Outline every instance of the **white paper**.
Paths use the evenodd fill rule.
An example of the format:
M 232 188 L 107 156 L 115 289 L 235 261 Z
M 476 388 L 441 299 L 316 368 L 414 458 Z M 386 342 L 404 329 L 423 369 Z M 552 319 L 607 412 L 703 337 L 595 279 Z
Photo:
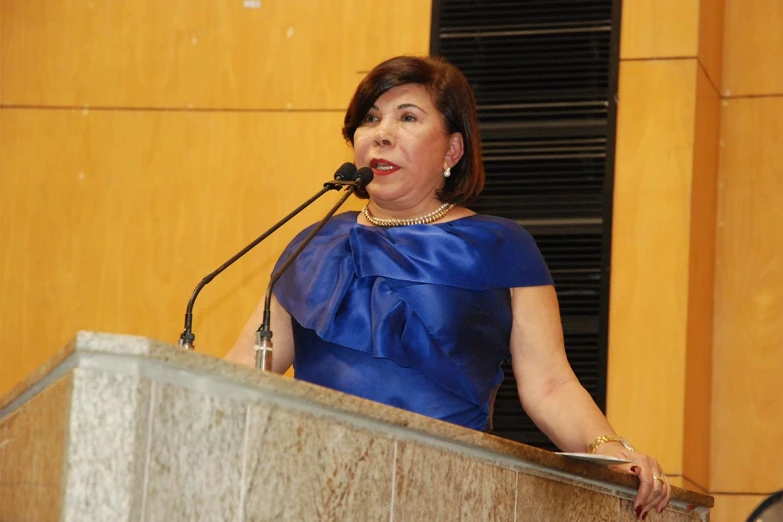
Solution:
M 556 454 L 579 460 L 590 462 L 601 465 L 608 466 L 630 463 L 634 461 L 632 461 L 609 456 L 595 454 L 581 453 L 575 453 L 557 452 Z

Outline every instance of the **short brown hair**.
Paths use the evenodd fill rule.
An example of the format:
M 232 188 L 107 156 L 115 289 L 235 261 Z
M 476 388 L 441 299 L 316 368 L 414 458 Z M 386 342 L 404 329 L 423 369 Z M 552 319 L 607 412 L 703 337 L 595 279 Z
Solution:
M 440 201 L 455 203 L 469 203 L 478 196 L 483 188 L 485 176 L 483 167 L 481 139 L 479 135 L 476 105 L 472 88 L 463 73 L 456 67 L 440 57 L 399 56 L 383 62 L 370 71 L 360 83 L 346 111 L 342 133 L 346 140 L 353 146 L 355 133 L 368 112 L 379 97 L 392 88 L 406 84 L 418 84 L 423 86 L 431 96 L 434 105 L 443 117 L 446 129 L 449 134 L 460 132 L 463 138 L 463 155 L 451 171 L 451 176 L 445 179 L 445 186 L 436 194 Z M 368 197 L 365 190 L 356 194 L 361 197 Z

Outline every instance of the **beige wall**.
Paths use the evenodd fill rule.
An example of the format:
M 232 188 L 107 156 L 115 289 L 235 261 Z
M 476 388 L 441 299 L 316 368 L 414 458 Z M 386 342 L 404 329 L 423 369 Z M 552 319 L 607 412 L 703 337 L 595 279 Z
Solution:
M 703 0 L 697 2 L 625 0 L 623 10 L 613 248 L 608 414 L 617 428 L 659 458 L 676 483 L 708 491 L 717 496 L 712 521 L 743 520 L 768 493 L 783 487 L 783 454 L 779 448 L 783 433 L 781 369 L 783 365 L 783 222 L 775 211 L 783 196 L 783 72 L 783 38 L 779 30 L 783 20 L 783 4 L 774 0 Z
M 343 112 L 362 74 L 384 58 L 403 53 L 428 53 L 431 3 L 414 0 L 382 4 L 353 0 L 264 0 L 259 8 L 243 8 L 243 2 L 128 2 L 57 0 L 4 0 L 0 5 L 1 65 L 0 102 L 0 395 L 47 359 L 81 328 L 144 335 L 175 343 L 182 329 L 185 305 L 198 281 L 321 187 L 339 165 L 353 157 L 340 135 Z M 322 215 L 339 197 L 332 192 L 206 287 L 196 304 L 194 328 L 198 351 L 219 355 L 227 351 L 264 291 L 273 262 L 293 234 Z M 379 37 L 378 20 L 396 29 Z

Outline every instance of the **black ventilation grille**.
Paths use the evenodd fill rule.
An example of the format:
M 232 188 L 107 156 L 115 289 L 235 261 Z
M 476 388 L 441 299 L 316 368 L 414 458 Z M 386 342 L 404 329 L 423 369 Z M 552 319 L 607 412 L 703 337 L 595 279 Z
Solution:
M 560 126 L 564 124 L 573 125 L 577 122 L 582 122 L 584 126 L 600 126 L 604 124 L 607 116 L 607 103 L 602 101 L 581 101 L 579 102 L 534 102 L 510 104 L 485 104 L 481 106 L 479 113 L 479 123 L 486 129 L 509 129 L 509 123 L 516 123 L 520 130 L 531 126 L 535 127 L 543 124 L 552 127 Z
M 481 198 L 474 206 L 475 211 L 516 219 L 600 218 L 603 210 L 604 173 L 606 166 L 606 136 L 591 137 L 559 137 L 498 140 L 489 138 L 485 143 L 484 163 L 488 178 Z
M 483 194 L 472 207 L 477 212 L 515 219 L 532 233 L 552 273 L 560 303 L 567 356 L 578 378 L 602 410 L 605 406 L 608 285 L 612 174 L 616 80 L 618 60 L 619 1 L 605 0 L 434 0 L 431 54 L 444 56 L 466 74 L 476 94 L 487 178 Z M 504 366 L 506 378 L 496 397 L 493 434 L 536 446 L 556 449 L 522 411 L 510 363 Z
M 604 1 L 554 0 L 443 0 L 432 3 L 436 11 L 440 2 L 440 35 L 455 31 L 487 31 L 518 30 L 538 28 L 560 29 L 571 27 L 588 27 L 596 25 L 612 25 L 612 9 L 611 2 Z
M 441 52 L 471 78 L 478 105 L 501 103 L 526 103 L 547 101 L 555 98 L 560 102 L 594 100 L 605 100 L 607 95 L 609 62 L 608 47 L 600 45 L 609 33 L 608 28 L 561 34 L 557 32 L 523 33 L 505 36 L 492 36 L 485 32 L 482 36 L 455 36 L 441 41 Z
M 597 327 L 601 301 L 601 234 L 585 231 L 580 234 L 553 234 L 535 233 L 535 227 L 528 227 L 533 231 L 542 254 L 546 260 L 556 285 L 564 326 L 569 326 L 568 331 L 575 333 L 598 333 Z M 580 326 L 590 324 L 589 332 Z M 578 316 L 580 320 L 572 320 L 571 316 Z

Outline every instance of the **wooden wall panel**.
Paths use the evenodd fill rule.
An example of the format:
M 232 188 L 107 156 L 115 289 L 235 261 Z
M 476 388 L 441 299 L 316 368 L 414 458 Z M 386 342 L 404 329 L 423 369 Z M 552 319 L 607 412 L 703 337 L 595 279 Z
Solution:
M 783 30 L 783 2 L 776 0 L 726 0 L 725 7 L 724 68 L 723 72 L 722 91 L 725 96 L 768 95 L 783 95 Z
M 346 106 L 358 80 L 357 71 L 366 71 L 383 59 L 399 54 L 426 54 L 429 47 L 431 1 L 390 2 L 287 0 L 264 0 L 259 8 L 242 7 L 248 2 L 194 2 L 190 0 L 119 2 L 108 0 L 4 0 L 1 4 L 0 59 L 2 66 L 2 105 L 29 105 L 131 107 L 310 109 L 340 109 Z
M 0 126 L 0 209 L 0 320 L 0 395 L 50 356 L 81 328 L 144 335 L 175 343 L 181 331 L 186 302 L 198 281 L 321 187 L 341 163 L 353 157 L 340 135 L 342 113 L 252 113 L 137 111 L 3 110 Z M 242 326 L 265 291 L 271 266 L 288 240 L 305 225 L 317 220 L 339 197 L 331 192 L 305 213 L 269 239 L 205 288 L 194 307 L 197 350 L 221 356 L 232 346 Z M 352 209 L 360 203 L 353 197 Z
M 724 28 L 724 0 L 699 0 L 699 27 L 698 54 L 699 60 L 706 71 L 706 73 L 715 89 L 720 90 L 722 76 Z
M 106 0 L 4 0 L 0 4 L 0 227 L 0 394 L 42 362 L 80 328 L 136 333 L 175 343 L 181 330 L 185 305 L 197 281 L 310 195 L 352 154 L 340 138 L 341 117 L 362 74 L 383 59 L 402 53 L 427 54 L 429 46 L 431 2 L 412 0 L 382 4 L 351 0 L 265 0 L 261 2 L 151 1 L 117 3 Z M 203 290 L 195 309 L 197 349 L 220 356 L 228 349 L 265 289 L 268 271 L 284 243 L 305 224 L 316 220 L 339 196 L 331 194 Z
M 699 492 L 709 494 L 709 493 L 702 485 L 694 483 L 687 478 L 683 478 L 683 487 L 690 490 Z
M 681 94 L 695 88 L 689 79 L 660 82 L 653 73 L 631 84 L 628 61 L 621 65 L 613 250 L 608 402 L 609 418 L 623 433 L 644 437 L 658 427 L 645 408 L 647 402 L 662 401 L 674 410 L 683 405 L 683 424 L 667 423 L 661 439 L 672 443 L 668 455 L 682 450 L 681 483 L 717 492 L 714 520 L 743 520 L 763 497 L 755 495 L 780 488 L 781 453 L 778 446 L 783 437 L 780 411 L 783 326 L 783 223 L 773 210 L 781 199 L 783 172 L 781 153 L 783 106 L 783 35 L 783 4 L 774 0 L 701 0 L 697 2 L 632 2 L 624 2 L 621 57 L 626 60 L 663 59 L 660 66 L 638 63 L 639 70 L 676 67 L 670 58 L 698 56 L 700 68 L 695 87 L 696 99 L 688 251 L 688 287 L 684 306 L 668 294 L 681 287 L 681 278 L 654 278 L 660 260 L 674 275 L 672 255 L 680 259 L 681 235 L 672 222 L 683 217 L 682 204 L 662 195 L 652 204 L 641 196 L 652 192 L 633 174 L 666 173 L 664 166 L 685 155 L 686 144 L 674 115 L 683 116 Z M 683 320 L 687 330 L 684 377 L 680 375 L 681 353 L 670 347 L 660 348 L 663 335 L 671 343 L 681 339 Z M 667 254 L 650 253 L 647 266 L 635 244 L 649 245 L 648 249 L 664 244 L 663 231 L 670 232 L 673 250 L 659 249 Z M 665 390 L 656 397 L 637 390 L 643 380 L 664 382 Z M 661 230 L 638 225 L 647 216 L 657 214 Z M 664 333 L 655 332 L 656 339 L 649 340 L 648 324 L 655 322 Z M 648 126 L 644 120 L 651 113 L 668 111 L 670 120 L 653 116 Z M 670 363 L 669 371 L 661 370 L 652 352 Z M 717 92 L 723 99 L 720 115 L 716 115 Z M 714 178 L 716 155 L 719 159 L 717 189 Z M 680 398 L 679 379 L 685 379 L 684 396 Z M 716 141 L 715 128 L 720 119 L 720 139 Z M 672 438 L 683 437 L 680 449 Z M 627 92 L 637 90 L 629 101 Z
M 767 495 L 744 495 L 714 494 L 715 504 L 710 514 L 710 522 L 743 522 L 747 520 L 750 515 L 765 499 Z M 766 519 L 761 522 L 771 522 Z
M 683 60 L 622 62 L 620 68 L 619 102 L 613 219 L 612 274 L 610 305 L 609 368 L 607 408 L 609 418 L 615 428 L 641 449 L 656 456 L 668 473 L 681 474 L 688 293 L 691 192 L 696 96 L 697 60 Z
M 783 223 L 780 216 L 780 203 L 783 197 L 783 97 L 725 100 L 722 115 L 718 212 L 714 347 L 711 486 L 712 491 L 740 493 L 762 493 L 778 489 L 782 486 L 783 453 L 780 449 L 783 433 L 781 413 L 783 354 Z
M 720 125 L 720 98 L 702 66 L 698 66 L 696 87 L 696 109 L 694 131 L 695 135 L 692 176 L 688 297 L 687 320 L 687 351 L 686 355 L 683 471 L 684 476 L 705 489 L 709 484 L 710 434 L 713 332 L 713 310 L 717 191 L 718 149 Z
M 699 33 L 699 2 L 692 0 L 685 1 L 677 0 L 623 0 L 622 6 L 621 43 L 620 51 L 622 59 L 683 57 L 697 57 Z
M 668 478 L 671 485 L 674 486 L 706 494 L 710 494 L 705 488 L 691 481 L 686 477 L 680 475 L 674 476 L 667 474 L 667 478 Z

